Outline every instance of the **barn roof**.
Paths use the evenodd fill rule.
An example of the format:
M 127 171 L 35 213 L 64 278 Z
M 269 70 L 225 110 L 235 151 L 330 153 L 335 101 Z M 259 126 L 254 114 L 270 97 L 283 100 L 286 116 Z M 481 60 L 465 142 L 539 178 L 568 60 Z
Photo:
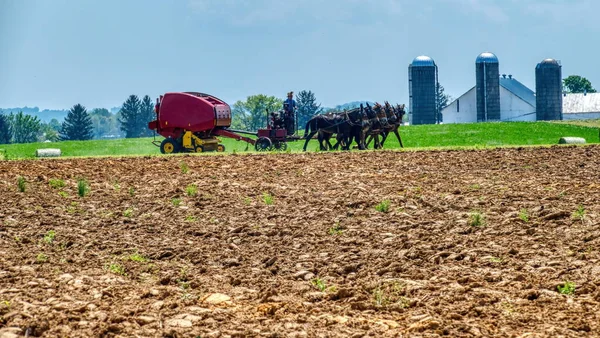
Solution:
M 512 93 L 526 102 L 533 107 L 536 107 L 536 99 L 534 91 L 533 91 L 524 85 L 513 77 L 508 78 L 500 77 L 500 85 Z
M 570 94 L 566 94 L 563 98 L 563 114 L 584 113 L 589 113 L 593 112 L 596 113 L 600 112 L 600 93 L 589 93 L 585 94 L 581 93 L 574 93 Z

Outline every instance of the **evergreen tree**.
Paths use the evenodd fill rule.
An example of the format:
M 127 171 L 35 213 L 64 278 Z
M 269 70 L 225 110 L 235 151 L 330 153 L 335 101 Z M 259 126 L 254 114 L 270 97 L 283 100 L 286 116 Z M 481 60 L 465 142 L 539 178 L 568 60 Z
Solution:
M 93 127 L 91 119 L 85 107 L 80 104 L 75 104 L 70 110 L 62 125 L 60 136 L 61 140 L 89 140 L 93 138 Z
M 131 138 L 140 137 L 141 132 L 140 123 L 141 120 L 140 115 L 141 103 L 139 98 L 135 95 L 130 95 L 128 99 L 124 102 L 122 107 L 119 112 L 120 116 L 118 120 L 121 125 L 121 129 L 125 134 L 125 138 Z
M 442 122 L 442 110 L 446 107 L 448 106 L 452 99 L 451 95 L 446 94 L 444 88 L 441 84 L 437 83 L 436 88 L 436 105 L 437 109 L 436 114 L 436 122 Z
M 10 143 L 11 139 L 11 128 L 9 118 L 9 116 L 5 115 L 0 112 L 0 144 L 6 144 Z
M 143 97 L 140 108 L 140 120 L 141 136 L 153 136 L 153 130 L 148 128 L 148 123 L 155 119 L 154 105 L 152 99 L 147 95 Z
M 297 110 L 297 124 L 299 129 L 302 129 L 306 124 L 310 118 L 317 114 L 321 113 L 321 109 L 320 104 L 316 105 L 316 99 L 314 93 L 310 91 L 303 90 L 299 92 L 296 96 Z

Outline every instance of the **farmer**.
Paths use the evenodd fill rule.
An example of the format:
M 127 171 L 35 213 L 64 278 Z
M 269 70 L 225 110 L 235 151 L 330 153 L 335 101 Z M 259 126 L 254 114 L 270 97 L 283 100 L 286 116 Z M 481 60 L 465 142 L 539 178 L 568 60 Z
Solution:
M 288 135 L 293 135 L 295 132 L 295 117 L 296 103 L 293 97 L 293 90 L 287 94 L 287 98 L 284 102 L 284 112 L 285 126 Z

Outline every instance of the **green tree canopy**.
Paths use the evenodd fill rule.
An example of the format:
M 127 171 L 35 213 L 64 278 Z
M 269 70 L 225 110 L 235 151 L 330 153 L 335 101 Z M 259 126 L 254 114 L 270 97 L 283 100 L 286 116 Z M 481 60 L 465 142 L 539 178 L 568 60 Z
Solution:
M 591 82 L 587 78 L 576 75 L 571 75 L 563 80 L 563 84 L 564 88 L 567 93 L 585 93 L 583 92 L 591 93 L 595 93 L 596 91 L 592 86 Z
M 75 104 L 70 110 L 62 125 L 60 136 L 62 140 L 90 140 L 93 136 L 93 128 L 92 121 L 85 107 L 80 104 Z
M 44 140 L 47 140 L 52 142 L 56 142 L 60 140 L 60 136 L 59 131 L 55 130 L 51 124 L 49 123 L 43 123 L 42 121 L 41 128 L 41 132 Z
M 117 125 L 117 121 L 115 115 L 111 113 L 108 109 L 102 108 L 94 108 L 89 114 L 92 122 L 94 138 L 100 138 L 106 135 L 112 134 L 118 131 L 116 127 Z
M 232 127 L 238 129 L 243 129 L 251 131 L 266 127 L 267 121 L 267 111 L 270 112 L 276 111 L 282 109 L 283 105 L 283 100 L 279 99 L 274 96 L 268 96 L 261 94 L 250 96 L 244 101 L 237 101 L 232 108 Z
M 140 114 L 141 102 L 137 95 L 130 95 L 128 99 L 124 102 L 122 107 L 119 112 L 120 116 L 118 120 L 121 125 L 121 129 L 125 134 L 125 138 L 131 138 L 140 137 L 142 130 L 140 126 L 141 122 Z
M 27 115 L 20 111 L 16 114 L 11 113 L 9 116 L 9 119 L 12 131 L 12 143 L 29 143 L 38 141 L 38 139 L 41 129 L 41 122 L 38 117 Z
M 148 128 L 148 123 L 157 118 L 154 111 L 154 104 L 151 98 L 146 94 L 141 101 L 140 110 L 140 128 L 142 128 L 141 132 L 141 136 L 153 136 L 153 130 Z
M 321 113 L 321 105 L 316 103 L 315 94 L 311 91 L 302 90 L 296 95 L 297 113 L 297 124 L 299 129 L 302 129 L 306 124 L 310 118 L 317 114 Z
M 0 144 L 7 144 L 11 142 L 11 127 L 10 123 L 9 116 L 5 115 L 0 111 Z
M 439 83 L 437 83 L 436 88 L 436 96 L 437 116 L 436 121 L 441 123 L 442 119 L 442 116 L 441 111 L 446 107 L 447 107 L 452 100 L 451 96 L 445 93 L 445 90 L 443 86 Z

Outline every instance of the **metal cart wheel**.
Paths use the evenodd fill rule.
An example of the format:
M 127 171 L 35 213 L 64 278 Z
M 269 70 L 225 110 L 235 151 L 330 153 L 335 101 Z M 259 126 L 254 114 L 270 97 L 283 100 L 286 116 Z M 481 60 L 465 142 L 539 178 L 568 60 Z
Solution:
M 255 144 L 255 150 L 258 151 L 268 151 L 272 149 L 272 143 L 270 139 L 266 137 L 259 137 Z

